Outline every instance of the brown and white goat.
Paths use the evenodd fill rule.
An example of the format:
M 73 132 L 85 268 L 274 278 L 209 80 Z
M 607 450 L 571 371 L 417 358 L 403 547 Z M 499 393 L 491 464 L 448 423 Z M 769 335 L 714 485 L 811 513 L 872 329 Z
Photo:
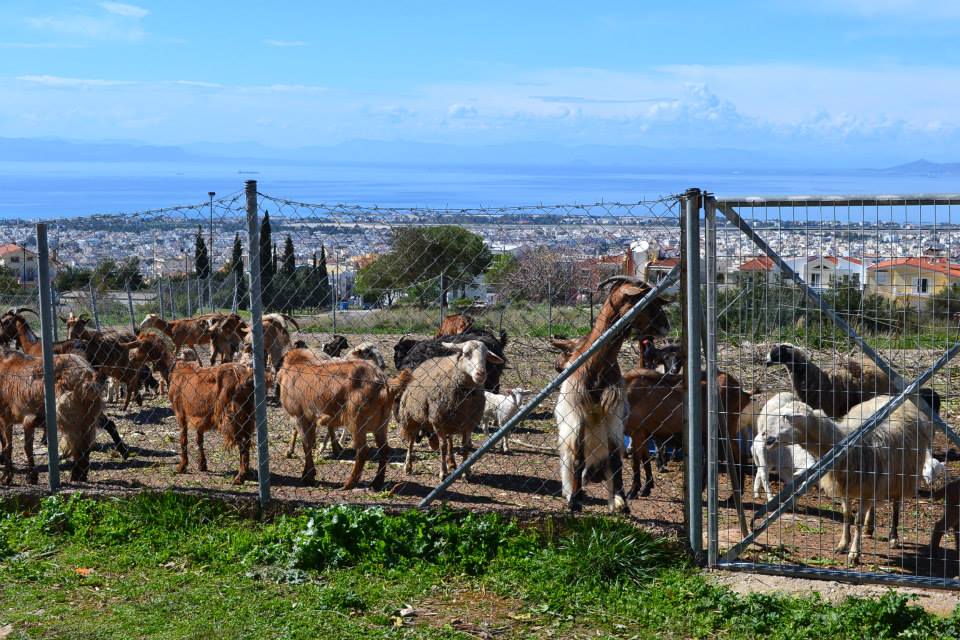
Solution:
M 297 348 L 289 350 L 284 356 L 278 377 L 281 404 L 285 411 L 294 419 L 301 438 L 304 457 L 303 482 L 309 484 L 315 482 L 316 472 L 313 456 L 317 430 L 325 428 L 331 438 L 335 438 L 335 428 L 343 426 L 351 432 L 355 451 L 355 462 L 343 488 L 350 489 L 356 486 L 370 452 L 367 442 L 367 434 L 372 432 L 378 454 L 378 468 L 371 486 L 376 489 L 383 486 L 388 458 L 388 427 L 393 401 L 406 387 L 412 377 L 408 371 L 402 371 L 398 376 L 388 379 L 381 369 L 363 360 L 332 360 L 322 359 L 308 349 Z
M 35 429 L 45 427 L 44 378 L 42 360 L 22 353 L 6 350 L 0 356 L 0 464 L 3 468 L 0 474 L 0 483 L 10 485 L 13 476 L 12 453 L 13 424 L 23 424 L 28 483 L 36 484 L 38 480 L 33 449 Z M 57 399 L 58 431 L 64 435 L 66 443 L 65 453 L 74 458 L 71 481 L 86 481 L 88 472 L 90 451 L 95 438 L 95 429 L 102 416 L 102 388 L 97 382 L 95 372 L 83 358 L 72 354 L 54 356 L 54 386 Z
M 180 429 L 180 461 L 177 467 L 177 473 L 185 473 L 188 465 L 188 431 L 194 431 L 199 452 L 198 469 L 202 472 L 207 472 L 207 462 L 204 446 L 204 433 L 213 430 L 219 431 L 227 447 L 236 446 L 239 450 L 239 469 L 233 481 L 234 484 L 242 484 L 249 472 L 249 452 L 254 426 L 254 409 L 253 374 L 250 368 L 237 363 L 227 363 L 203 368 L 195 352 L 191 349 L 186 351 L 175 363 L 170 373 L 169 398 Z
M 623 489 L 622 466 L 625 413 L 625 392 L 623 376 L 617 360 L 618 353 L 627 334 L 626 330 L 612 338 L 562 384 L 555 411 L 559 434 L 559 447 L 563 495 L 572 511 L 582 510 L 583 481 L 607 481 L 608 505 L 611 511 L 629 512 Z M 626 276 L 615 276 L 604 281 L 601 285 L 612 284 L 589 335 L 571 353 L 571 362 L 585 352 L 618 320 L 651 291 L 651 287 L 637 278 Z M 669 322 L 663 307 L 667 302 L 658 298 L 641 311 L 633 323 L 634 331 L 646 335 L 665 336 L 669 329 Z

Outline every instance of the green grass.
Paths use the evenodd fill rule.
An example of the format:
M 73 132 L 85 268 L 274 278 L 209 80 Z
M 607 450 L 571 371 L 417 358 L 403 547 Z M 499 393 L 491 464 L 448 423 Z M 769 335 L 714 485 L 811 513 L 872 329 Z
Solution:
M 171 494 L 145 494 L 128 499 L 49 498 L 30 511 L 8 503 L 0 512 L 0 636 L 9 624 L 14 637 L 135 638 L 472 638 L 489 632 L 499 637 L 622 637 L 827 638 L 960 637 L 960 616 L 936 618 L 892 591 L 878 599 L 850 599 L 835 607 L 815 597 L 743 596 L 710 584 L 671 541 L 654 537 L 622 520 L 552 518 L 525 524 L 500 517 L 440 510 L 387 513 L 378 508 L 330 507 L 260 521 L 248 518 L 229 505 Z

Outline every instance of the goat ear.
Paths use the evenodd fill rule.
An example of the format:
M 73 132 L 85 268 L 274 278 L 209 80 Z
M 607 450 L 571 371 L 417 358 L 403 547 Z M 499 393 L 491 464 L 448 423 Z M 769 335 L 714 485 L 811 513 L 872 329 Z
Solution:
M 493 364 L 504 364 L 504 359 L 489 350 L 487 353 L 486 361 Z
M 463 353 L 462 343 L 458 343 L 442 342 L 441 345 L 449 349 Z
M 650 291 L 650 287 L 646 285 L 640 285 L 629 283 L 623 285 L 620 289 L 624 294 L 634 296 L 641 296 L 646 295 Z
M 552 346 L 566 353 L 572 350 L 574 346 L 575 340 L 573 339 L 565 339 L 550 337 L 549 341 Z

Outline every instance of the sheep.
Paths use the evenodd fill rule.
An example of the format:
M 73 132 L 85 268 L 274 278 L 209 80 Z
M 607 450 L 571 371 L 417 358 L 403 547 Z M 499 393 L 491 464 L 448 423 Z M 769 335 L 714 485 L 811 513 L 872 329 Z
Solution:
M 767 436 L 777 432 L 782 410 L 793 402 L 800 402 L 800 398 L 791 392 L 780 392 L 763 404 L 756 418 L 757 427 L 751 448 L 751 454 L 756 468 L 753 489 L 753 498 L 759 499 L 761 486 L 765 493 L 767 501 L 771 500 L 773 495 L 769 477 L 771 473 L 777 473 L 781 480 L 785 481 L 811 467 L 816 461 L 814 457 L 799 445 L 778 443 L 770 447 L 766 446 Z
M 889 541 L 892 548 L 899 546 L 898 527 L 900 498 L 916 495 L 923 468 L 927 462 L 933 429 L 929 419 L 921 413 L 913 402 L 907 401 L 895 410 L 856 446 L 844 451 L 831 470 L 821 478 L 820 484 L 825 493 L 843 500 L 844 524 L 836 552 L 848 550 L 848 563 L 858 564 L 861 553 L 861 536 L 868 511 L 872 511 L 876 500 L 892 500 L 894 505 Z M 798 444 L 816 457 L 822 457 L 845 437 L 857 429 L 890 400 L 892 396 L 880 395 L 854 407 L 837 423 L 823 411 L 801 402 L 792 402 L 780 408 L 781 419 L 777 422 L 776 431 L 768 435 L 765 444 L 769 449 L 781 445 Z M 856 521 L 856 528 L 851 542 L 850 530 L 853 519 L 852 500 L 860 500 Z
M 484 391 L 485 405 L 483 416 L 483 424 L 487 427 L 493 426 L 496 431 L 501 427 L 516 414 L 523 405 L 524 397 L 530 392 L 518 388 L 509 391 L 503 395 Z M 502 440 L 502 449 L 505 454 L 509 451 L 508 439 L 506 435 Z
M 227 447 L 237 446 L 241 463 L 232 484 L 241 485 L 249 474 L 249 452 L 254 426 L 253 372 L 250 368 L 237 363 L 226 363 L 205 368 L 201 366 L 195 351 L 187 349 L 175 363 L 170 373 L 169 398 L 180 429 L 180 458 L 176 473 L 185 473 L 188 465 L 188 430 L 195 431 L 199 454 L 198 471 L 207 472 L 207 462 L 204 447 L 204 435 L 207 431 L 216 430 L 220 432 Z
M 485 343 L 479 340 L 470 340 L 459 343 L 445 342 L 441 345 L 453 354 L 429 359 L 414 368 L 411 381 L 401 398 L 398 412 L 399 432 L 407 447 L 404 470 L 408 475 L 413 473 L 413 447 L 422 431 L 429 436 L 432 449 L 440 448 L 440 480 L 448 475 L 448 460 L 452 468 L 456 467 L 451 438 L 458 433 L 461 437 L 461 454 L 465 460 L 472 448 L 471 436 L 482 420 L 485 400 L 483 391 L 489 365 L 503 365 L 503 358 L 487 349 Z
M 622 462 L 626 400 L 623 376 L 617 361 L 617 355 L 628 332 L 624 331 L 611 339 L 563 382 L 555 409 L 555 416 L 558 426 L 560 469 L 564 497 L 573 513 L 582 510 L 582 482 L 606 480 L 608 494 L 608 507 L 613 511 L 630 512 L 623 489 Z M 587 350 L 610 327 L 651 291 L 650 286 L 635 277 L 615 276 L 604 280 L 600 286 L 612 285 L 590 332 L 570 354 L 571 362 Z M 633 329 L 641 334 L 666 335 L 669 329 L 669 321 L 663 308 L 667 301 L 658 298 L 640 312 L 633 323 Z
M 482 342 L 489 351 L 497 356 L 497 361 L 488 360 L 484 389 L 499 394 L 500 382 L 506 359 L 504 350 L 507 344 L 507 334 L 502 330 L 499 337 L 494 336 L 489 330 L 474 328 L 467 332 L 442 338 L 437 338 L 421 341 L 411 345 L 397 365 L 398 369 L 415 369 L 428 359 L 447 356 L 456 354 L 457 349 L 444 346 L 448 344 L 457 344 L 474 340 Z M 402 343 L 407 344 L 407 338 L 403 338 L 395 347 L 395 364 L 398 346 Z
M 343 486 L 344 490 L 355 488 L 370 452 L 367 442 L 367 433 L 373 433 L 378 455 L 378 468 L 371 486 L 377 490 L 383 486 L 388 458 L 388 427 L 391 407 L 395 397 L 402 393 L 413 375 L 408 371 L 401 371 L 398 376 L 388 379 L 381 369 L 363 360 L 335 360 L 322 358 L 307 349 L 291 349 L 284 355 L 278 378 L 281 406 L 295 420 L 302 442 L 304 466 L 301 478 L 305 485 L 315 483 L 316 471 L 313 455 L 317 429 L 325 427 L 331 437 L 335 428 L 343 425 L 351 431 L 355 452 L 354 466 Z
M 464 314 L 452 314 L 443 318 L 435 334 L 436 338 L 447 336 L 451 336 L 469 332 L 473 328 L 474 320 L 471 316 Z
M 0 387 L 0 463 L 3 467 L 0 483 L 10 485 L 13 476 L 12 455 L 13 424 L 21 423 L 24 430 L 24 451 L 26 455 L 28 484 L 36 484 L 39 478 L 35 467 L 33 447 L 35 430 L 45 426 L 44 377 L 42 359 L 5 349 L 0 356 L 0 375 L 5 381 Z M 66 441 L 65 451 L 74 458 L 71 481 L 85 481 L 88 475 L 90 451 L 95 437 L 95 427 L 102 417 L 102 388 L 97 382 L 95 372 L 84 359 L 74 354 L 54 355 L 54 383 L 58 407 L 57 411 L 58 427 Z
M 338 360 L 365 360 L 377 366 L 382 372 L 385 368 L 385 362 L 378 348 L 372 342 L 364 342 L 350 349 L 342 358 L 331 358 L 324 352 L 312 352 L 316 358 L 327 361 Z M 298 436 L 298 430 L 294 426 L 292 432 L 286 458 L 293 458 L 295 454 L 295 448 Z M 336 438 L 332 438 L 332 452 L 335 457 L 341 455 L 344 444 Z M 320 452 L 325 451 L 327 444 L 331 442 L 330 433 L 324 433 Z M 293 347 L 297 349 L 307 349 L 306 342 L 298 340 Z M 344 437 L 348 434 L 345 429 Z

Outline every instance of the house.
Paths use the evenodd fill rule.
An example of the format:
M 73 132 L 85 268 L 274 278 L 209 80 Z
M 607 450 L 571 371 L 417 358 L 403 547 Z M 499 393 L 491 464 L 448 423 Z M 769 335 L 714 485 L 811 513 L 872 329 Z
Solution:
M 929 297 L 955 284 L 960 284 L 960 263 L 951 262 L 945 257 L 913 257 L 909 258 L 897 258 L 879 262 L 868 267 L 865 293 L 879 295 L 903 305 L 920 308 Z
M 0 244 L 0 267 L 5 268 L 15 277 L 21 285 L 33 285 L 37 282 L 38 264 L 37 254 L 20 245 L 12 243 Z
M 815 256 L 813 257 L 796 257 L 784 259 L 788 266 L 800 275 L 801 279 L 815 290 L 823 290 L 844 284 L 862 289 L 866 280 L 866 269 L 863 261 L 852 257 L 830 256 Z M 778 283 L 780 276 L 780 269 L 768 256 L 758 256 L 743 263 L 738 268 L 737 279 L 742 283 L 748 280 L 763 281 L 769 284 Z

